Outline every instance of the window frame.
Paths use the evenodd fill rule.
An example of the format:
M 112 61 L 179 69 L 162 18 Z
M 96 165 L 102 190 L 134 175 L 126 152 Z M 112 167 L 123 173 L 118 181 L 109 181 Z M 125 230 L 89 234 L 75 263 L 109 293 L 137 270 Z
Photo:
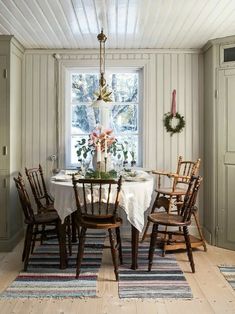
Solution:
M 142 88 L 141 88 L 143 103 L 142 102 L 141 125 L 141 135 L 142 139 L 140 148 L 142 152 L 142 164 L 144 169 L 155 169 L 157 164 L 157 152 L 156 133 L 157 135 L 156 118 L 158 114 L 156 104 L 156 72 L 157 60 L 154 54 L 143 53 L 134 51 L 117 51 L 111 50 L 106 52 L 106 69 L 119 67 L 139 69 L 142 70 Z M 60 54 L 58 53 L 54 56 L 55 60 L 55 82 L 56 86 L 55 93 L 55 104 L 57 112 L 56 116 L 57 126 L 56 134 L 57 134 L 57 166 L 60 170 L 65 168 L 65 149 L 64 145 L 65 141 L 65 121 L 64 117 L 65 113 L 65 80 L 67 71 L 72 69 L 81 68 L 91 68 L 98 69 L 99 59 L 99 50 L 80 50 L 82 51 L 71 52 Z
M 64 142 L 65 154 L 64 158 L 65 162 L 65 169 L 73 169 L 77 167 L 77 164 L 70 163 L 71 157 L 71 140 L 72 136 L 71 127 L 71 106 L 75 104 L 71 99 L 71 78 L 73 73 L 86 73 L 95 74 L 99 74 L 98 70 L 91 67 L 78 67 L 74 68 L 66 70 L 65 90 L 65 105 L 64 103 L 65 109 L 65 140 Z M 110 74 L 115 73 L 138 73 L 138 102 L 132 103 L 130 101 L 130 105 L 138 104 L 138 113 L 137 118 L 138 122 L 138 131 L 136 135 L 138 136 L 138 162 L 137 166 L 142 166 L 142 160 L 143 160 L 141 152 L 142 152 L 142 142 L 143 140 L 141 135 L 142 133 L 142 125 L 141 120 L 142 112 L 143 94 L 141 88 L 143 79 L 142 78 L 143 74 L 142 69 L 138 68 L 116 67 L 109 67 L 106 71 L 105 75 L 106 77 Z M 128 137 L 132 135 L 127 133 L 119 133 L 114 135 L 120 136 L 122 134 Z M 113 102 L 113 104 L 119 104 L 123 105 L 129 103 L 117 102 Z M 89 102 L 85 102 L 84 105 L 89 105 Z M 84 136 L 88 136 L 85 133 Z

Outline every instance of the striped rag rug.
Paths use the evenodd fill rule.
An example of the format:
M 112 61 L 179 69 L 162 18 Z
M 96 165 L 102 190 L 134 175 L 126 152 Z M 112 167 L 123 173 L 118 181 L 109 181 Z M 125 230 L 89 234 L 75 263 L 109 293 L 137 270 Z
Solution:
M 148 264 L 148 258 L 149 243 L 141 243 L 139 247 L 138 262 L 138 270 L 130 270 L 131 258 L 131 245 L 127 242 L 123 242 L 123 257 L 124 263 L 119 270 L 119 298 L 177 298 L 192 299 L 192 294 L 191 289 L 188 284 L 182 271 L 173 254 L 167 253 L 165 257 L 161 256 L 162 252 L 158 250 L 155 251 L 154 261 L 151 272 L 147 272 Z
M 86 235 L 86 244 L 79 279 L 75 279 L 76 267 L 76 260 L 78 244 L 73 242 L 72 249 L 72 255 L 68 257 L 68 268 L 63 270 L 59 269 L 59 248 L 57 239 L 44 241 L 44 243 L 35 249 L 34 253 L 31 255 L 27 271 L 26 272 L 22 271 L 12 283 L 4 292 L 0 294 L 0 298 L 61 298 L 72 297 L 76 298 L 83 297 L 96 297 L 96 287 L 98 272 L 101 264 L 104 242 L 106 236 L 105 233 L 94 234 L 90 233 Z
M 235 289 L 235 266 L 233 265 L 220 265 L 218 266 L 220 271 L 231 286 L 233 289 L 234 291 Z

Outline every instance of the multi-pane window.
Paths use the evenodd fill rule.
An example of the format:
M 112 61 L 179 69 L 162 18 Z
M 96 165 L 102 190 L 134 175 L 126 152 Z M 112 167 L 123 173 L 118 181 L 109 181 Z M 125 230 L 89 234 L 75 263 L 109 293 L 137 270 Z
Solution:
M 109 107 L 109 125 L 118 141 L 118 145 L 122 144 L 128 148 L 128 160 L 130 163 L 133 157 L 139 165 L 141 158 L 139 153 L 140 149 L 140 142 L 139 138 L 140 134 L 139 111 L 140 106 L 139 85 L 139 75 L 138 71 L 132 72 L 106 72 L 105 78 L 108 86 L 112 92 L 112 97 L 113 101 L 108 103 Z M 67 109 L 67 127 L 66 156 L 66 167 L 76 166 L 78 162 L 76 151 L 76 143 L 82 138 L 88 138 L 90 134 L 98 124 L 102 124 L 102 116 L 99 108 L 92 107 L 92 102 L 98 97 L 93 94 L 99 89 L 99 74 L 90 72 L 80 71 L 71 71 L 69 78 L 67 98 L 69 103 Z M 121 149 L 119 154 L 122 154 Z

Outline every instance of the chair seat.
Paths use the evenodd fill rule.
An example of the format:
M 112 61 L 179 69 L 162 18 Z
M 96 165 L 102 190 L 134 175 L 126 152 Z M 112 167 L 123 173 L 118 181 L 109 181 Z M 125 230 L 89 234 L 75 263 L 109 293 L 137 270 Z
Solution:
M 114 224 L 113 219 L 114 218 L 103 218 L 97 219 L 86 217 L 84 217 L 79 220 L 78 224 L 87 228 L 96 229 L 110 229 L 120 227 L 122 224 L 122 219 L 119 217 L 116 218 L 116 222 Z
M 44 204 L 37 210 L 40 212 L 49 212 L 47 211 L 52 212 L 56 212 L 55 207 L 54 209 L 54 204 L 52 203 L 48 204 L 49 205 L 45 204 Z
M 33 223 L 36 224 L 44 224 L 56 222 L 59 218 L 58 214 L 55 212 L 51 212 L 45 213 L 45 212 L 43 213 L 35 214 Z M 33 222 L 26 219 L 25 222 L 27 224 L 29 224 Z
M 163 212 L 153 213 L 148 216 L 148 220 L 151 222 L 167 226 L 185 226 L 190 225 L 190 221 L 183 221 L 183 217 L 179 215 L 175 214 L 170 214 Z
M 160 188 L 158 190 L 158 188 L 154 190 L 158 193 L 171 196 L 181 196 L 185 195 L 187 190 L 186 189 L 177 187 L 173 192 L 172 187 L 162 187 Z

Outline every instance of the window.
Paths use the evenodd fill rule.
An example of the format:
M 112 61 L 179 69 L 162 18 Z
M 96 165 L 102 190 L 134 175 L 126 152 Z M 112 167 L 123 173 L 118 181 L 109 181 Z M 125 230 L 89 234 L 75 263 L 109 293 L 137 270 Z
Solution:
M 93 92 L 98 91 L 99 85 L 99 73 L 92 72 L 91 70 L 70 70 L 68 73 L 66 86 L 67 90 L 66 93 L 67 97 L 66 108 L 66 135 L 65 139 L 66 155 L 66 167 L 76 167 L 78 163 L 75 146 L 81 138 L 88 138 L 89 134 L 94 130 L 98 123 L 102 125 L 102 117 L 99 108 L 93 108 L 91 105 L 96 98 Z M 140 149 L 140 125 L 139 121 L 140 101 L 139 85 L 140 79 L 140 75 L 139 71 L 119 70 L 106 72 L 105 77 L 108 85 L 111 89 L 113 102 L 110 102 L 109 119 L 110 123 L 109 127 L 113 129 L 113 132 L 119 143 L 125 143 L 129 150 L 128 157 L 130 163 L 131 160 L 131 151 L 134 151 L 137 164 L 141 165 L 141 157 L 139 153 Z

